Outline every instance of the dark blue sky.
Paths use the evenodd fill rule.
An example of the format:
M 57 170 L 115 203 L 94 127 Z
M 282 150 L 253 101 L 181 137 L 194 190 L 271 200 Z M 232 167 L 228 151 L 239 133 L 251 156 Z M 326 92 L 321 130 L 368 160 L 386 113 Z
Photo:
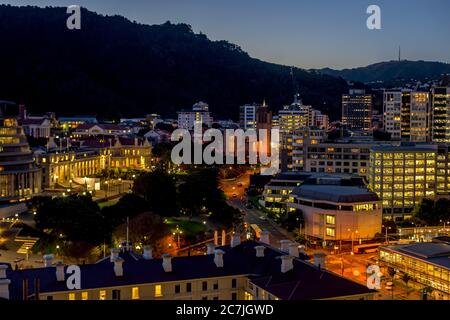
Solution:
M 72 4 L 78 4 L 94 11 L 105 14 L 120 14 L 130 19 L 149 24 L 159 24 L 168 20 L 191 24 L 196 32 L 201 31 L 214 40 L 224 39 L 239 45 L 252 56 L 268 61 L 307 68 L 326 67 L 339 68 L 361 66 L 380 61 L 397 59 L 399 45 L 401 45 L 404 59 L 450 62 L 450 1 L 446 0 L 125 0 L 16 0 L 0 1 L 14 5 L 66 6 Z M 366 9 L 371 3 L 381 6 L 382 20 L 382 30 L 371 31 L 366 28 Z

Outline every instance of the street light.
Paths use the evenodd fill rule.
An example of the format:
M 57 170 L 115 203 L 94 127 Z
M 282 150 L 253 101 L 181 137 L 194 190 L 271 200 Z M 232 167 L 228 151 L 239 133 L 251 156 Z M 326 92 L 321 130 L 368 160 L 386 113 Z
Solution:
M 390 227 L 386 226 L 383 225 L 384 228 L 385 226 L 385 238 L 386 238 L 385 242 L 389 245 L 388 232 L 389 229 L 390 231 L 391 227 L 389 226 Z
M 358 234 L 358 230 L 352 231 L 354 230 L 348 229 L 348 232 L 351 232 L 351 253 L 353 256 L 354 252 L 354 233 Z

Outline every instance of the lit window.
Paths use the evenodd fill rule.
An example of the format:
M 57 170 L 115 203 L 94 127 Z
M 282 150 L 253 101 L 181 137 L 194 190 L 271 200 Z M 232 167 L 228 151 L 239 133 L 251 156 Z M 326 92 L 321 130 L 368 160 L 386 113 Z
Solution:
M 101 290 L 99 293 L 99 300 L 106 300 L 106 292 L 105 290 Z
M 162 297 L 162 289 L 161 285 L 155 285 L 155 297 Z
M 139 299 L 139 288 L 137 287 L 133 287 L 132 290 L 132 299 L 135 300 Z
M 335 216 L 331 215 L 327 215 L 326 218 L 326 223 L 329 224 L 334 225 L 335 223 Z
M 76 300 L 76 296 L 75 293 L 69 293 L 69 300 Z
M 335 237 L 335 228 L 333 228 L 327 227 L 326 230 L 326 235 L 330 237 Z
M 244 295 L 244 300 L 253 300 L 253 295 L 247 292 L 245 292 Z
M 82 300 L 88 300 L 88 298 L 89 300 L 88 295 L 89 297 L 88 292 L 82 292 Z

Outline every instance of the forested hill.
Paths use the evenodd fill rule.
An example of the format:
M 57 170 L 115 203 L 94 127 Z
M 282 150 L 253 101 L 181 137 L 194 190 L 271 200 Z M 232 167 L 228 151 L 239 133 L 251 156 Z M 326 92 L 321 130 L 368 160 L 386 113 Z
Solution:
M 202 34 L 195 34 L 189 25 L 166 23 L 159 25 L 145 25 L 132 22 L 121 16 L 104 16 L 82 9 L 81 30 L 67 30 L 66 25 L 66 8 L 15 7 L 7 5 L 0 5 L 0 71 L 0 99 L 25 103 L 31 112 L 56 111 L 58 115 L 91 114 L 108 117 L 143 115 L 147 113 L 159 113 L 165 116 L 175 116 L 176 110 L 190 107 L 199 100 L 207 102 L 215 116 L 237 118 L 239 105 L 266 100 L 275 110 L 292 101 L 294 88 L 289 67 L 265 62 L 252 58 L 239 47 L 226 41 L 212 41 Z M 337 118 L 340 112 L 340 95 L 348 89 L 344 80 L 299 69 L 294 69 L 294 77 L 305 102 L 329 113 L 332 118 Z

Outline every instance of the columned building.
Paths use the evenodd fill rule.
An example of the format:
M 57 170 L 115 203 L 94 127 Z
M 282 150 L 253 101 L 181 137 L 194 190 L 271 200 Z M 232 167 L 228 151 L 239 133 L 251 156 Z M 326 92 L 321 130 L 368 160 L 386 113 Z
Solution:
M 41 192 L 41 172 L 36 163 L 25 136 L 22 127 L 18 126 L 17 118 L 3 116 L 3 110 L 0 110 L 0 202 L 7 203 L 15 203 L 29 199 L 34 195 Z

